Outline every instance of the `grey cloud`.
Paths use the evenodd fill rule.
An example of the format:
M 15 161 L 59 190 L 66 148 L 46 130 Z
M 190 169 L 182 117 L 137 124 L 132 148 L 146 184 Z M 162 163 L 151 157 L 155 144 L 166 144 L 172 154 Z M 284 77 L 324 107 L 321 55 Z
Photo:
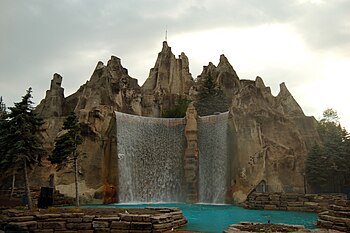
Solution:
M 312 4 L 305 4 L 302 6 L 302 13 L 295 25 L 310 47 L 318 49 L 331 49 L 344 46 L 350 46 L 350 16 L 349 12 L 350 6 L 350 1 L 342 0 L 336 0 L 334 1 L 326 1 L 322 4 L 318 5 Z
M 346 9 L 350 9 L 349 1 L 339 1 L 332 3 L 323 8 L 310 5 L 301 5 L 294 1 L 268 0 L 270 1 L 252 0 L 239 1 L 235 0 L 181 0 L 177 1 L 169 0 L 133 0 L 125 1 L 119 0 L 111 1 L 73 0 L 57 1 L 33 0 L 2 0 L 0 4 L 0 82 L 18 83 L 15 88 L 21 89 L 10 91 L 1 84 L 0 93 L 4 97 L 12 95 L 10 103 L 24 92 L 30 82 L 39 97 L 43 97 L 53 73 L 57 72 L 62 74 L 64 78 L 63 83 L 68 91 L 77 88 L 87 80 L 98 60 L 106 61 L 111 54 L 121 57 L 123 64 L 131 64 L 127 67 L 132 74 L 134 70 L 147 70 L 152 67 L 133 67 L 140 59 L 144 59 L 145 54 L 154 53 L 153 63 L 160 48 L 167 24 L 170 35 L 210 29 L 221 27 L 247 27 L 270 23 L 289 23 L 295 26 L 307 43 L 319 48 L 337 46 L 349 42 L 349 32 L 346 23 L 350 21 Z M 102 51 L 107 51 L 108 56 L 85 59 L 79 59 L 79 54 L 84 54 L 88 51 Z

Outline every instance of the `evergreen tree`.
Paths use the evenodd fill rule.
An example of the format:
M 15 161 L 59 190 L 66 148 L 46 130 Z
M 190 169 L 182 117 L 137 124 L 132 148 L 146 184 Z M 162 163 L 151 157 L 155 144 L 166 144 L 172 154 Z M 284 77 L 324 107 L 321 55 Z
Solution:
M 9 108 L 10 112 L 6 115 L 6 119 L 1 124 L 0 146 L 1 148 L 1 168 L 4 171 L 10 171 L 14 172 L 18 170 L 23 170 L 24 174 L 25 188 L 25 194 L 29 209 L 32 209 L 32 202 L 30 194 L 30 189 L 28 175 L 28 171 L 33 168 L 34 165 L 39 164 L 44 153 L 41 141 L 38 135 L 40 128 L 43 123 L 42 119 L 36 115 L 32 106 L 33 102 L 31 101 L 32 95 L 31 96 L 32 89 L 30 87 L 25 96 L 22 97 L 22 101 L 14 104 L 15 106 Z
M 6 111 L 6 105 L 3 101 L 2 96 L 0 96 L 0 119 L 4 118 L 4 116 L 5 116 L 7 112 Z
M 6 105 L 3 101 L 2 97 L 0 95 L 0 168 L 3 172 L 3 177 L 7 177 L 9 172 L 10 173 L 12 174 L 12 183 L 11 187 L 10 198 L 12 198 L 14 191 L 15 181 L 16 169 L 11 162 L 6 152 L 8 149 L 9 144 L 5 144 L 2 142 L 6 142 L 5 137 L 6 136 L 8 131 L 7 126 L 7 117 L 8 115 Z
M 2 97 L 0 97 L 0 168 L 3 172 L 3 174 L 1 175 L 5 176 L 4 171 L 7 171 L 9 166 L 10 166 L 9 160 L 7 152 L 9 144 L 6 144 L 6 139 L 8 135 L 8 131 L 7 116 L 6 107 L 4 103 L 3 102 Z
M 339 122 L 339 118 L 336 111 L 332 109 L 328 109 L 324 111 L 323 117 L 318 124 L 318 130 L 321 140 L 321 145 L 315 145 L 310 151 L 306 163 L 306 174 L 309 182 L 317 191 L 332 192 L 342 192 L 345 186 L 350 184 L 350 144 L 349 133 L 343 128 L 341 126 Z
M 230 103 L 229 99 L 227 98 L 223 92 L 216 83 L 213 77 L 209 74 L 200 82 L 200 85 L 198 91 L 198 95 L 195 104 L 198 114 L 202 116 L 215 114 L 217 112 L 224 112 L 228 111 Z
M 186 116 L 187 107 L 191 101 L 185 98 L 180 97 L 176 102 L 175 107 L 171 109 L 167 110 L 166 110 L 162 113 L 162 117 L 167 118 L 182 118 Z
M 214 96 L 220 94 L 220 91 L 217 85 L 210 74 L 209 74 L 202 83 L 201 88 L 200 86 L 199 92 L 200 98 L 205 98 L 209 96 Z
M 52 164 L 57 164 L 59 170 L 68 163 L 73 162 L 74 171 L 75 175 L 76 200 L 76 206 L 79 206 L 79 201 L 78 178 L 78 160 L 79 154 L 77 150 L 78 144 L 79 146 L 82 142 L 81 129 L 81 125 L 80 125 L 76 116 L 74 112 L 71 112 L 67 117 L 64 122 L 63 128 L 66 132 L 62 135 L 57 138 L 55 143 L 55 147 L 52 154 L 49 159 Z
M 315 190 L 320 191 L 326 188 L 328 179 L 326 171 L 326 158 L 323 154 L 323 151 L 319 144 L 315 144 L 311 149 L 308 154 L 308 156 L 306 162 L 306 167 L 305 167 L 307 179 L 309 184 L 313 186 Z

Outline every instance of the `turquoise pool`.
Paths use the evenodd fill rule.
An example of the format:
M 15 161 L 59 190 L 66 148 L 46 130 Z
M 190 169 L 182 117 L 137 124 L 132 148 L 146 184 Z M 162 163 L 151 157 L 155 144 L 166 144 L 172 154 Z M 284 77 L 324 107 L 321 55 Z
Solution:
M 132 208 L 155 207 L 176 207 L 181 209 L 188 220 L 188 225 L 183 229 L 189 230 L 204 231 L 206 232 L 219 233 L 228 228 L 229 224 L 238 223 L 242 221 L 246 221 L 266 223 L 270 220 L 271 223 L 280 223 L 304 225 L 307 228 L 312 229 L 316 228 L 314 224 L 317 219 L 317 214 L 313 213 L 296 212 L 288 211 L 249 210 L 240 207 L 232 205 L 221 205 L 199 204 L 169 203 L 164 204 L 118 204 L 85 206 L 88 207 L 101 207 Z

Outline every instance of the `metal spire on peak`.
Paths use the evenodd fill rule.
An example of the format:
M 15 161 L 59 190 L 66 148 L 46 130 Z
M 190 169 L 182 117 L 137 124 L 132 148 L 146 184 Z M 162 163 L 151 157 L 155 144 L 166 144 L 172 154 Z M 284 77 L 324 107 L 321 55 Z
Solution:
M 166 25 L 165 36 L 165 40 L 167 43 L 167 27 Z

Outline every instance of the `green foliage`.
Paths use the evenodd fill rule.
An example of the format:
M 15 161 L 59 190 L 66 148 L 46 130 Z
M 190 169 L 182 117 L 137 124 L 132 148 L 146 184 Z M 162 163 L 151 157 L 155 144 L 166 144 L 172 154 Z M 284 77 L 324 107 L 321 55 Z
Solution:
M 82 128 L 78 121 L 78 119 L 75 113 L 71 112 L 67 117 L 64 122 L 63 128 L 66 132 L 60 136 L 56 140 L 55 147 L 52 154 L 49 159 L 52 164 L 57 164 L 58 169 L 62 168 L 65 164 L 73 160 L 75 177 L 76 201 L 76 206 L 79 206 L 79 199 L 78 176 L 78 158 L 79 154 L 77 151 L 77 147 L 81 144 L 83 139 L 81 135 L 81 130 Z
M 326 109 L 323 113 L 323 119 L 321 119 L 321 122 L 328 122 L 339 123 L 339 117 L 337 111 L 331 108 Z
M 7 166 L 8 166 L 9 161 L 6 153 L 8 149 L 7 148 L 8 146 L 5 139 L 7 138 L 8 126 L 6 118 L 7 118 L 6 106 L 5 105 L 3 102 L 2 97 L 0 97 L 0 169 L 3 171 L 5 171 Z
M 10 112 L 3 117 L 1 117 L 0 130 L 0 152 L 1 156 L 0 163 L 0 168 L 4 171 L 23 168 L 23 161 L 25 160 L 28 165 L 34 165 L 40 163 L 41 158 L 44 154 L 44 150 L 40 139 L 38 133 L 43 122 L 41 118 L 37 116 L 32 107 L 33 103 L 31 100 L 32 96 L 31 94 L 32 90 L 29 88 L 25 96 L 22 97 L 22 101 L 14 104 L 15 106 L 9 108 Z
M 318 122 L 318 130 L 321 140 L 321 145 L 315 145 L 309 152 L 306 162 L 306 173 L 308 181 L 317 191 L 326 192 L 342 192 L 345 186 L 350 186 L 350 137 L 348 132 L 339 125 L 339 118 L 336 111 L 332 109 L 327 109 L 323 115 L 324 117 Z
M 6 105 L 3 101 L 2 96 L 0 96 L 0 119 L 4 118 L 7 112 L 6 111 Z
M 198 96 L 196 101 L 195 104 L 198 114 L 202 116 L 215 114 L 217 112 L 224 112 L 228 111 L 228 110 L 230 103 L 229 99 L 227 98 L 219 87 L 215 82 L 211 75 L 208 75 L 202 82 L 199 88 L 198 92 Z
M 25 185 L 25 193 L 28 203 L 28 208 L 32 210 L 32 201 L 30 195 L 30 191 L 28 175 L 28 168 L 30 169 L 35 165 L 40 163 L 45 151 L 42 146 L 42 143 L 38 135 L 40 128 L 43 123 L 42 119 L 34 112 L 33 105 L 31 92 L 33 91 L 29 88 L 25 96 L 22 97 L 22 101 L 14 104 L 15 106 L 9 108 L 10 112 L 5 114 L 5 117 L 1 117 L 0 144 L 0 167 L 3 173 L 10 172 L 13 174 L 19 169 L 23 170 Z
M 212 96 L 218 95 L 220 92 L 219 88 L 218 87 L 214 81 L 211 75 L 208 75 L 202 84 L 199 90 L 199 93 L 200 99 L 206 98 Z
M 73 159 L 77 159 L 78 154 L 77 151 L 77 146 L 82 143 L 81 128 L 76 115 L 73 111 L 67 117 L 64 122 L 63 128 L 66 132 L 62 135 L 57 138 L 55 143 L 55 147 L 52 154 L 49 158 L 52 164 L 56 164 L 60 166 L 57 167 L 60 168 L 68 162 Z
M 308 180 L 310 184 L 318 185 L 322 187 L 326 184 L 327 179 L 327 175 L 324 171 L 326 170 L 326 158 L 323 154 L 323 151 L 319 144 L 315 144 L 311 149 L 308 154 L 308 156 L 306 162 L 306 172 Z
M 171 109 L 167 110 L 166 110 L 162 113 L 162 117 L 167 118 L 182 118 L 186 116 L 186 111 L 188 106 L 191 101 L 185 98 L 181 98 L 181 96 L 177 101 L 175 107 Z

